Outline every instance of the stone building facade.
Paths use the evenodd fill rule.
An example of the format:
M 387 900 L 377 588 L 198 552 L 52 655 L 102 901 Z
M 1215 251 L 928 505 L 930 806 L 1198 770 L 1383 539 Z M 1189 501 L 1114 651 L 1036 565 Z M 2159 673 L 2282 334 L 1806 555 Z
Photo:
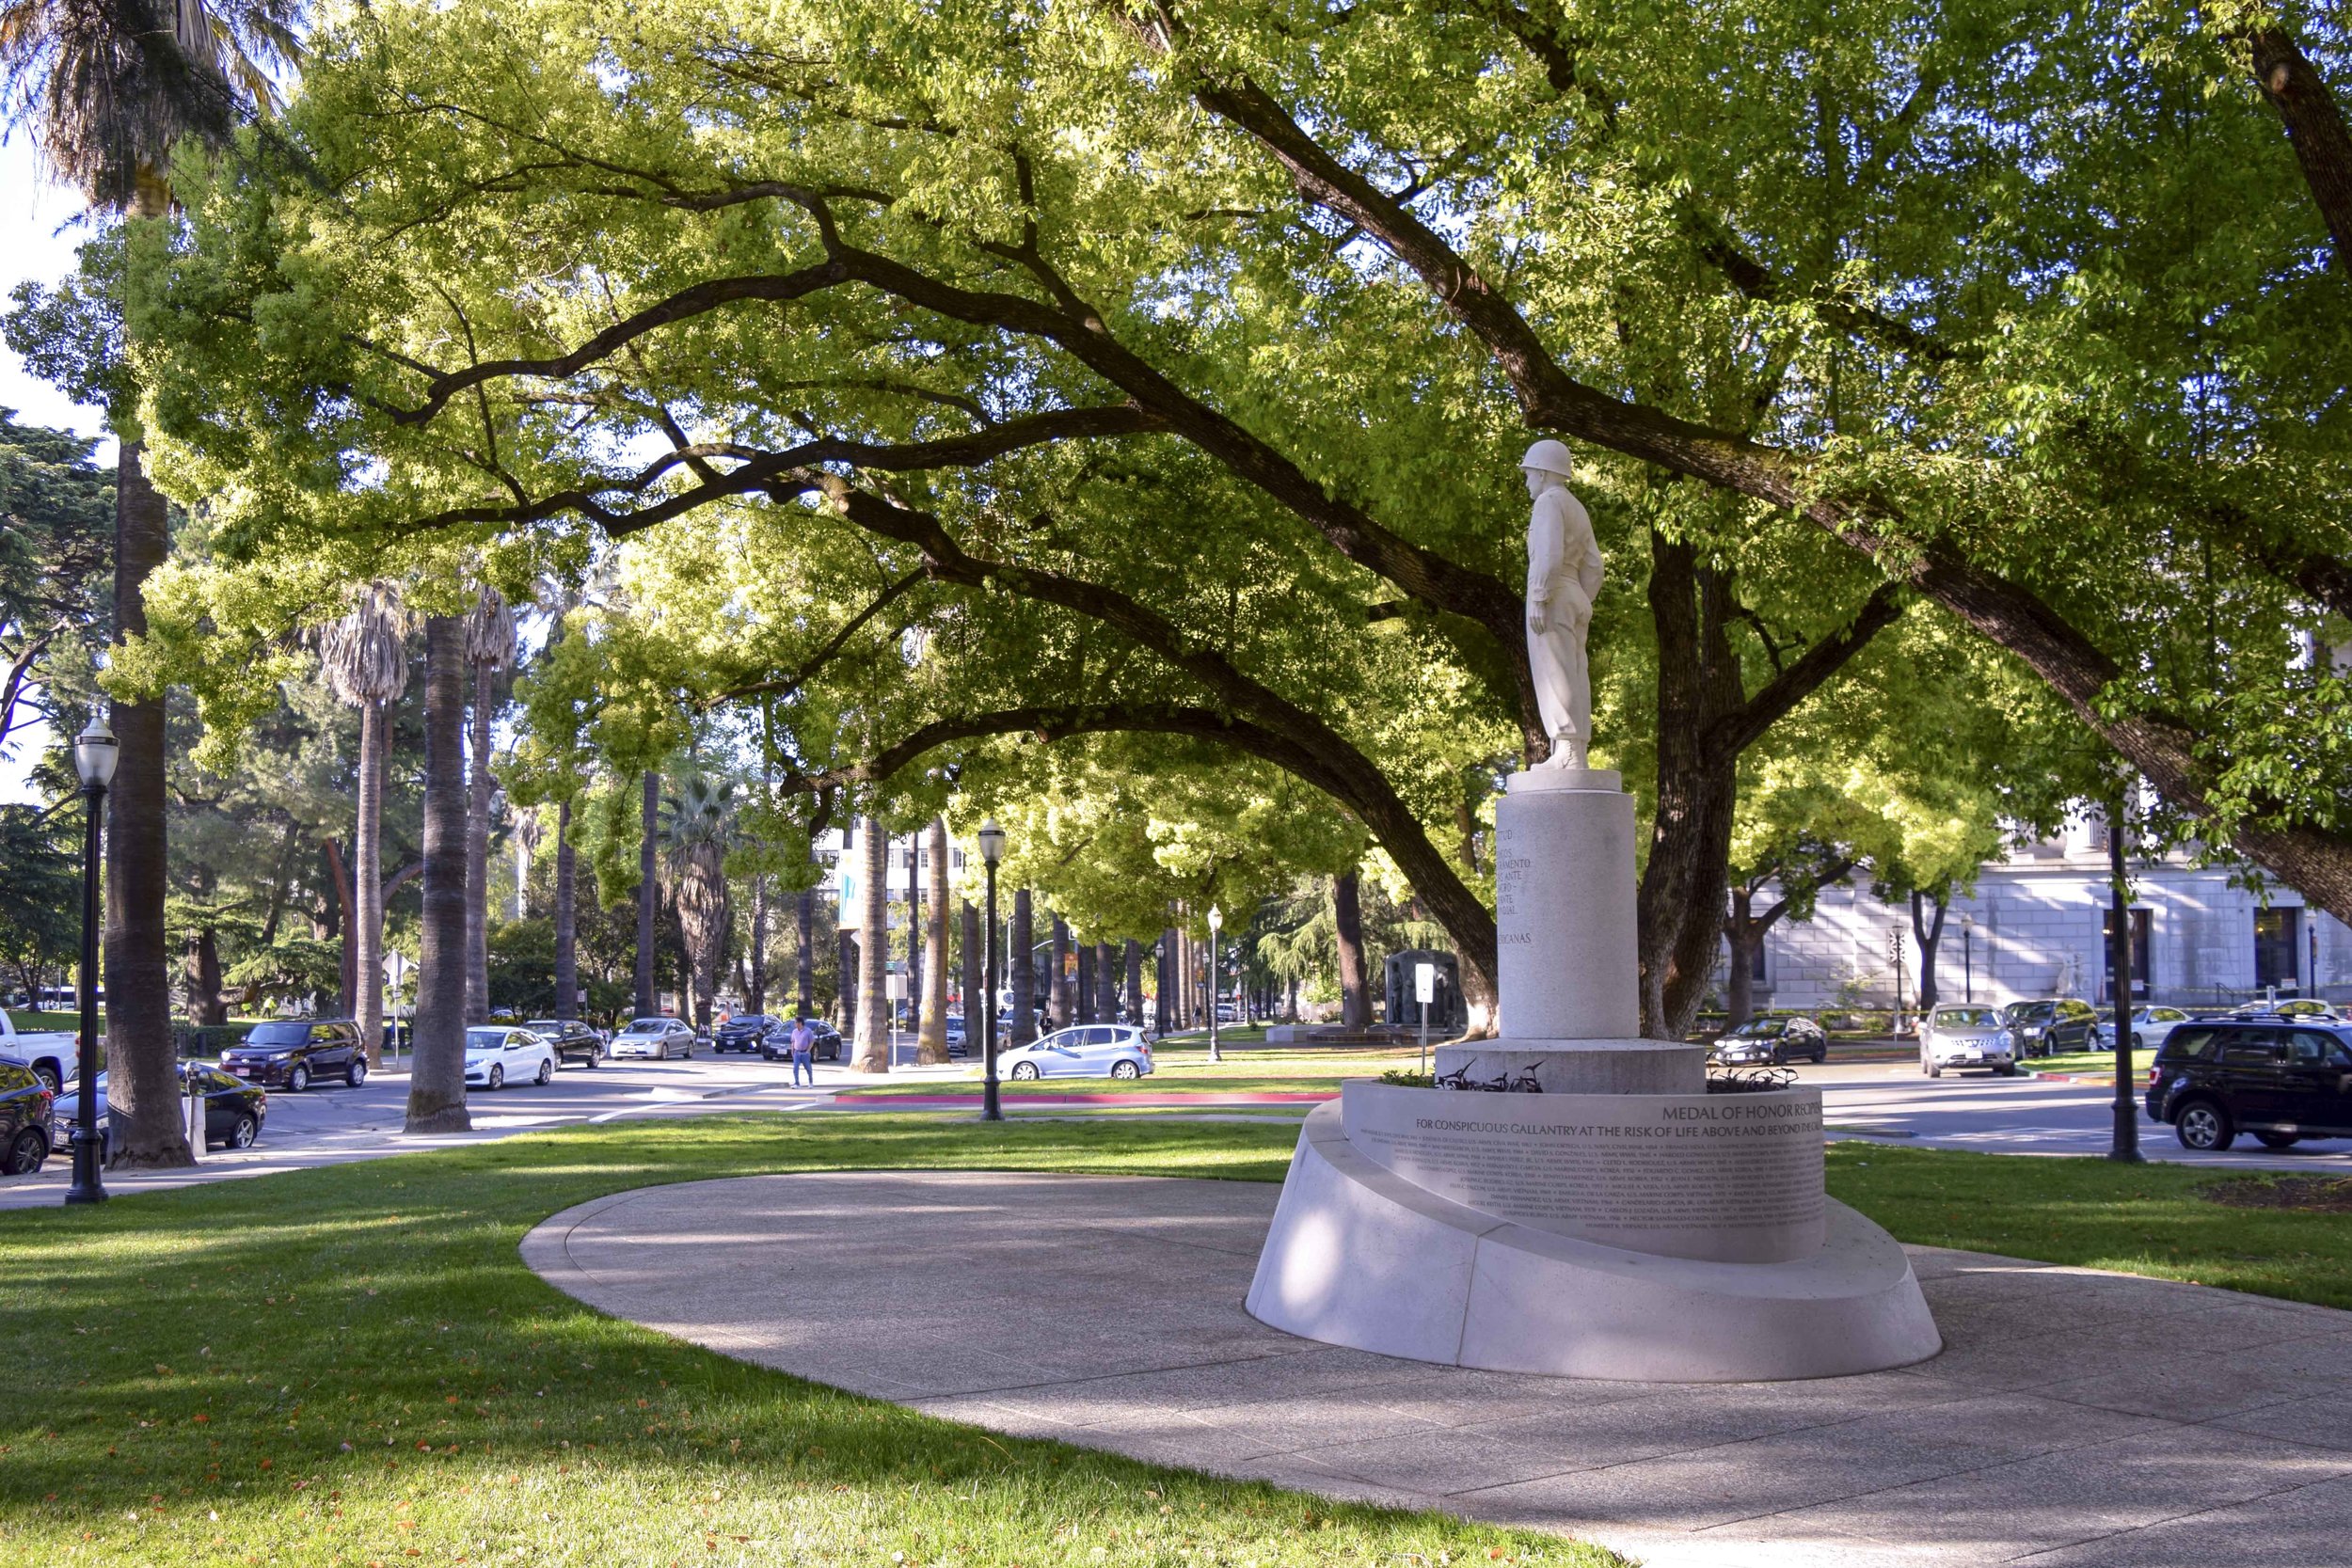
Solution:
M 2223 867 L 2200 867 L 2179 855 L 2132 865 L 2135 1000 L 2202 1006 L 2241 1002 L 2268 994 L 2352 999 L 2352 930 L 2280 885 L 2256 888 Z M 2059 837 L 2022 848 L 1984 867 L 1972 893 L 1952 901 L 1935 966 L 1942 1000 L 1994 1002 L 2073 995 L 2106 1005 L 2112 993 L 2107 931 L 2109 891 L 2106 824 L 2095 816 L 2071 823 Z M 1757 1008 L 1807 1011 L 1893 1006 L 1899 993 L 1906 1006 L 1918 997 L 1919 954 L 1907 906 L 1879 900 L 1865 884 L 1825 890 L 1810 921 L 1776 923 L 1761 947 L 1756 990 Z

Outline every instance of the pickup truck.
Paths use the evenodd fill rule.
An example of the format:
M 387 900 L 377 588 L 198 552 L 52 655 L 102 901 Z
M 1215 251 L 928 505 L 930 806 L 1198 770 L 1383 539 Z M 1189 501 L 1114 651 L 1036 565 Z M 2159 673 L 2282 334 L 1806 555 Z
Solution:
M 0 1007 L 0 1062 L 29 1068 L 54 1094 L 60 1090 L 76 1055 L 76 1036 L 70 1031 L 21 1032 L 7 1010 Z

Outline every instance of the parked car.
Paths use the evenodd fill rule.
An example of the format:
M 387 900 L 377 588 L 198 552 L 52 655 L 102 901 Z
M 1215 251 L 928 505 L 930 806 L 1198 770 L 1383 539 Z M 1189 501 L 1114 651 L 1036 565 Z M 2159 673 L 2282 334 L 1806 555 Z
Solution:
M 963 1019 L 961 1014 L 949 1014 L 944 1021 L 947 1049 L 951 1058 L 966 1056 L 969 1043 Z
M 2016 1037 L 2000 1012 L 1988 1005 L 1938 1005 L 1922 1022 L 1919 1033 L 1919 1055 L 1922 1073 L 1939 1079 L 1946 1070 L 1985 1069 L 2006 1077 L 2018 1075 Z
M 599 1066 L 605 1054 L 603 1036 L 592 1026 L 580 1022 L 542 1019 L 527 1021 L 521 1027 L 546 1039 L 554 1050 L 559 1063 L 575 1060 L 593 1069 Z
M 1053 1076 L 1107 1077 L 1131 1081 L 1154 1071 L 1152 1048 L 1140 1028 L 1131 1025 L 1089 1024 L 1057 1031 L 1026 1046 L 998 1053 L 1000 1073 L 1014 1080 L 1032 1080 Z
M 0 1175 L 24 1175 L 39 1171 L 52 1147 L 55 1099 L 50 1087 L 30 1067 L 0 1063 Z
M 552 1045 L 545 1037 L 530 1030 L 507 1025 L 476 1025 L 466 1031 L 465 1082 L 495 1091 L 510 1082 L 528 1081 L 542 1086 L 552 1080 L 557 1063 Z
M 1765 1064 L 1779 1065 L 1801 1058 L 1822 1064 L 1827 1059 L 1828 1035 L 1819 1022 L 1809 1017 L 1794 1016 L 1784 1018 L 1754 1018 L 1718 1037 L 1709 1053 L 1712 1060 L 1726 1066 Z
M 2249 1132 L 2267 1148 L 2281 1149 L 2302 1140 L 2352 1137 L 2352 1024 L 2340 1020 L 2273 1014 L 2264 1019 L 2197 1020 L 2175 1026 L 2151 1066 L 2144 1104 L 2153 1119 L 2172 1125 L 2183 1148 L 2197 1151 L 2226 1151 L 2240 1132 Z
M 812 1034 L 812 1060 L 839 1061 L 844 1053 L 843 1040 L 837 1029 L 823 1019 L 811 1018 L 809 1022 Z M 761 1039 L 758 1049 L 762 1058 L 772 1061 L 789 1060 L 789 1044 L 794 1021 L 779 1018 Z
M 2028 1058 L 2097 1049 L 2098 1015 L 2089 1003 L 2076 997 L 2014 1003 L 2000 1011 L 2000 1022 L 2011 1032 L 2018 1055 Z
M 58 1091 L 75 1059 L 77 1036 L 70 1031 L 20 1031 L 5 1010 L 0 1008 L 0 1063 L 28 1069 L 38 1077 L 53 1095 Z
M 260 1137 L 267 1113 L 267 1092 L 217 1069 L 193 1062 L 181 1064 L 180 1110 L 184 1120 L 191 1083 L 200 1085 L 205 1103 L 205 1136 L 208 1147 L 215 1144 L 231 1148 L 250 1148 Z M 71 1153 L 72 1129 L 80 1114 L 78 1085 L 56 1099 L 50 1133 L 55 1151 Z M 107 1073 L 98 1076 L 96 1117 L 101 1139 L 101 1159 L 105 1158 L 108 1131 Z
M 734 1051 L 756 1054 L 764 1037 L 781 1020 L 764 1013 L 742 1013 L 730 1018 L 719 1025 L 711 1037 L 711 1049 L 715 1054 Z
M 2144 1006 L 2132 1010 L 2129 1016 L 2131 1049 L 2156 1049 L 2168 1037 L 2175 1027 L 2189 1021 L 2190 1015 L 2182 1008 L 2158 1006 Z M 2111 1009 L 2103 1017 L 2095 1049 L 2111 1051 L 2114 1047 L 2114 1028 Z
M 665 1060 L 674 1055 L 691 1056 L 695 1041 L 694 1032 L 681 1020 L 666 1017 L 651 1017 L 633 1020 L 614 1036 L 609 1053 L 615 1059 L 626 1057 L 650 1058 Z
M 2230 1016 L 2243 1018 L 2282 1017 L 2307 1019 L 2318 1022 L 2342 1021 L 2344 1017 L 2332 1005 L 2320 999 L 2305 997 L 2274 1002 L 2251 1002 L 2233 1009 Z
M 358 1025 L 353 1020 L 272 1021 L 257 1025 L 241 1043 L 222 1051 L 219 1066 L 229 1074 L 247 1083 L 284 1087 L 290 1092 L 301 1092 L 315 1082 L 339 1080 L 355 1088 L 364 1083 L 369 1069 Z

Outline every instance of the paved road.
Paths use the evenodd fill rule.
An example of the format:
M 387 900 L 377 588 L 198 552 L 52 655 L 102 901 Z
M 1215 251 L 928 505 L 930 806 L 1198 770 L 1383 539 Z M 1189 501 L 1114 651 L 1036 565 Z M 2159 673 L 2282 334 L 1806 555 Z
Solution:
M 745 1057 L 701 1055 L 688 1061 L 609 1063 L 595 1071 L 568 1067 L 546 1088 L 528 1085 L 472 1095 L 473 1132 L 415 1139 L 399 1132 L 407 1085 L 404 1071 L 379 1072 L 364 1088 L 315 1087 L 298 1095 L 272 1092 L 264 1140 L 251 1151 L 209 1150 L 197 1171 L 153 1175 L 109 1174 L 109 1190 L 126 1193 L 465 1144 L 557 1125 L 733 1112 L 850 1109 L 834 1091 L 872 1082 L 835 1064 L 819 1064 L 818 1089 L 791 1089 L 787 1066 Z M 1835 1062 L 1798 1069 L 1801 1081 L 1824 1088 L 1827 1119 L 1836 1135 L 1883 1136 L 1906 1145 L 2018 1154 L 2103 1154 L 2110 1138 L 2110 1093 L 2099 1085 L 1971 1076 L 1927 1080 L 1909 1062 Z M 2248 1143 L 2225 1155 L 2195 1155 L 2179 1148 L 2169 1130 L 2141 1119 L 2143 1149 L 2153 1159 L 2248 1168 L 2307 1169 L 2352 1175 L 2352 1139 L 2271 1154 Z M 36 1176 L 0 1179 L 0 1209 L 56 1204 L 68 1181 L 70 1161 L 59 1155 Z M 919 1072 L 950 1093 L 966 1085 L 962 1065 L 941 1069 L 901 1069 L 893 1078 L 900 1083 Z M 1141 1093 L 1185 1088 L 1186 1072 L 1178 1067 L 1158 1074 Z M 856 1108 L 868 1111 L 930 1109 L 916 1102 L 868 1100 Z M 1306 1105 L 1267 1103 L 1256 1116 L 1304 1114 Z M 1050 1107 L 1054 1114 L 1085 1115 L 1106 1108 L 1072 1104 Z M 1200 1116 L 1232 1115 L 1229 1106 Z

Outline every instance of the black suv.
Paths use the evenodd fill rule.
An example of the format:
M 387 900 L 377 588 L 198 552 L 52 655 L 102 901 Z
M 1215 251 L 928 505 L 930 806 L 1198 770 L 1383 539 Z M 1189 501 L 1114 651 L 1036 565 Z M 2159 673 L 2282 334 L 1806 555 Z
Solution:
M 2264 1019 L 2233 1018 L 2180 1023 L 2161 1045 L 2150 1070 L 2145 1105 L 2152 1118 L 2173 1125 L 2182 1147 L 2198 1151 L 2227 1150 L 2240 1131 L 2249 1132 L 2267 1148 L 2282 1149 L 2303 1139 L 2352 1137 L 2352 1024 L 2274 1016 Z
M 581 1022 L 538 1019 L 526 1022 L 522 1027 L 547 1040 L 554 1051 L 559 1063 L 577 1061 L 590 1069 L 597 1069 L 604 1057 L 604 1038 L 595 1028 Z
M 2086 1001 L 2076 998 L 2013 1003 L 2002 1011 L 2003 1022 L 2015 1037 L 2021 1057 L 2032 1057 L 2098 1050 L 2099 1017 L 2095 1009 Z
M 29 1068 L 0 1062 L 0 1175 L 23 1175 L 39 1171 L 51 1148 L 54 1097 L 46 1084 Z
M 715 1054 L 732 1051 L 753 1053 L 760 1053 L 763 1037 L 785 1022 L 781 1020 L 762 1013 L 745 1013 L 733 1016 L 718 1026 L 712 1037 L 711 1047 Z
M 300 1092 L 313 1083 L 338 1079 L 355 1088 L 366 1080 L 368 1066 L 358 1024 L 350 1020 L 268 1022 L 256 1026 L 239 1045 L 224 1050 L 219 1060 L 222 1069 L 239 1080 Z

